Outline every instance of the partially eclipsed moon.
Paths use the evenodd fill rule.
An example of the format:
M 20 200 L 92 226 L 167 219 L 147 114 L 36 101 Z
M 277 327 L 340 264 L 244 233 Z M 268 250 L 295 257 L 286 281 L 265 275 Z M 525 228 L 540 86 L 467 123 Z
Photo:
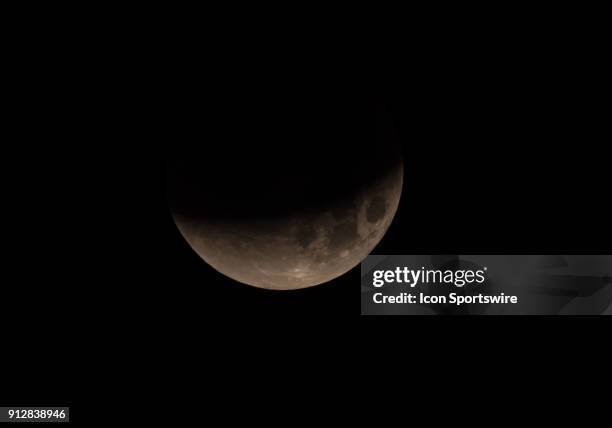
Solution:
M 389 117 L 380 109 L 372 111 L 373 115 L 362 118 L 360 109 L 352 109 L 353 101 L 338 101 L 326 96 L 326 104 L 307 96 L 301 109 L 298 102 L 280 102 L 269 111 L 260 105 L 245 107 L 246 114 L 224 114 L 213 120 L 209 118 L 202 130 L 214 125 L 219 133 L 206 133 L 198 140 L 187 134 L 184 142 L 168 144 L 166 168 L 168 198 L 173 217 L 182 235 L 197 254 L 217 271 L 242 283 L 266 289 L 285 290 L 305 288 L 330 281 L 358 265 L 380 242 L 395 216 L 402 191 L 403 165 L 400 147 L 397 143 Z M 367 147 L 359 147 L 356 141 L 368 141 Z M 376 125 L 372 126 L 372 116 L 376 117 Z
M 191 218 L 173 210 L 174 219 L 182 235 L 201 258 L 218 271 L 239 282 L 266 289 L 283 290 L 299 289 L 324 283 L 340 276 L 358 265 L 374 248 L 380 241 L 389 227 L 397 210 L 402 190 L 403 164 L 399 160 L 388 171 L 343 197 L 311 210 L 289 213 L 273 220 L 261 219 L 210 220 L 201 217 Z

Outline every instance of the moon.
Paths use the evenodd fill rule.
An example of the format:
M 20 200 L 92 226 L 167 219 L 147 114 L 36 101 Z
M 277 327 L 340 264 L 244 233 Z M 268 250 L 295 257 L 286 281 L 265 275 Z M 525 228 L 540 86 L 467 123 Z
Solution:
M 235 147 L 230 142 L 244 135 L 226 135 L 227 141 L 216 145 L 214 151 L 202 143 L 170 151 L 166 171 L 168 200 L 173 218 L 181 234 L 194 251 L 210 266 L 226 276 L 244 284 L 269 290 L 294 290 L 323 284 L 344 274 L 359 264 L 379 243 L 389 228 L 397 211 L 402 191 L 404 171 L 400 150 L 382 133 L 376 132 L 371 136 L 375 141 L 370 151 L 361 150 L 349 143 L 342 143 L 352 136 L 335 120 L 318 119 L 316 128 L 309 126 L 293 144 L 255 144 L 249 149 Z M 282 141 L 303 123 L 287 120 L 284 126 L 271 132 L 254 124 L 251 130 L 265 141 Z

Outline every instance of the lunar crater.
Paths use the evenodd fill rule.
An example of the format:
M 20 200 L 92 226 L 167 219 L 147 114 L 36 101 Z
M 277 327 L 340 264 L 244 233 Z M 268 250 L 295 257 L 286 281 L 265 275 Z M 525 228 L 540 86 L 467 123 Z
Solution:
M 300 227 L 297 233 L 296 240 L 299 245 L 303 248 L 307 248 L 311 244 L 316 241 L 317 237 L 317 231 L 314 226 L 306 224 Z
M 369 202 L 367 210 L 367 221 L 370 223 L 375 223 L 384 218 L 387 208 L 387 203 L 385 199 L 379 196 L 376 196 Z

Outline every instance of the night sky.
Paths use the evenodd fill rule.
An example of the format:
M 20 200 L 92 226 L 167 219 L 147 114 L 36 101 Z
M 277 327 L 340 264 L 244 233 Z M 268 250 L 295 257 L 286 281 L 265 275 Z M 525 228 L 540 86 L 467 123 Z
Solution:
M 606 224 L 606 211 L 603 206 L 607 177 L 601 158 L 602 148 L 589 126 L 590 110 L 579 108 L 575 96 L 561 101 L 552 84 L 543 87 L 529 77 L 498 85 L 503 76 L 474 74 L 466 70 L 446 79 L 443 72 L 416 74 L 415 85 L 394 84 L 374 85 L 345 97 L 335 95 L 327 104 L 324 91 L 319 90 L 316 95 L 284 99 L 288 107 L 298 103 L 301 110 L 315 112 L 320 105 L 326 113 L 338 112 L 336 122 L 311 124 L 323 136 L 327 128 L 335 138 L 317 141 L 317 132 L 312 132 L 302 120 L 294 139 L 290 123 L 274 128 L 283 132 L 282 151 L 298 159 L 297 165 L 308 165 L 304 160 L 323 155 L 338 160 L 355 158 L 355 153 L 377 152 L 370 138 L 375 131 L 372 116 L 373 105 L 382 103 L 386 106 L 395 124 L 405 163 L 404 189 L 398 212 L 389 231 L 373 252 L 381 254 L 510 254 L 598 253 L 606 245 L 597 239 Z M 167 225 L 167 267 L 173 284 L 188 295 L 200 291 L 220 303 L 208 305 L 206 311 L 357 314 L 359 268 L 322 286 L 287 293 L 258 290 L 235 282 L 214 271 L 193 252 L 178 232 L 162 198 L 159 206 Z M 274 145 L 252 141 L 246 150 L 237 148 L 237 156 L 244 155 L 234 172 L 237 180 L 246 180 L 261 157 L 260 147 L 273 151 Z M 246 133 L 238 124 L 256 122 L 269 116 L 262 113 L 268 106 L 263 102 L 264 110 L 253 108 L 238 112 L 231 109 L 228 145 Z

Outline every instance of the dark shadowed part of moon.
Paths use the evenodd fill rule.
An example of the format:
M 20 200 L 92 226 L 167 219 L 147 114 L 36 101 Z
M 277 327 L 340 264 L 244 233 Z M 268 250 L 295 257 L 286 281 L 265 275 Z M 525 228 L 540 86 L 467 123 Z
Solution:
M 268 115 L 264 112 L 257 115 L 258 121 L 225 124 L 222 119 L 215 125 L 225 132 L 217 133 L 214 141 L 191 141 L 187 144 L 175 144 L 168 148 L 166 171 L 167 194 L 172 214 L 180 232 L 197 254 L 214 269 L 237 281 L 257 287 L 280 290 L 305 288 L 332 280 L 353 268 L 374 249 L 390 226 L 399 204 L 402 189 L 403 167 L 400 151 L 389 136 L 386 129 L 354 129 L 355 118 L 339 117 L 335 110 L 323 108 L 306 116 L 276 108 Z M 354 141 L 365 137 L 373 143 L 365 150 L 354 145 Z

